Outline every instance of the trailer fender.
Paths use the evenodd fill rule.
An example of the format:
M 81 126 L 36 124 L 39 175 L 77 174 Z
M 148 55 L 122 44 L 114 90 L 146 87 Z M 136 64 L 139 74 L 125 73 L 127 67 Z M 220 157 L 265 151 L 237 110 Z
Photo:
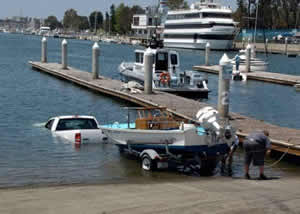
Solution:
M 143 150 L 140 155 L 140 159 L 141 158 L 145 155 L 148 155 L 152 160 L 159 159 L 161 158 L 158 153 L 154 150 L 150 149 L 146 149 L 148 150 Z

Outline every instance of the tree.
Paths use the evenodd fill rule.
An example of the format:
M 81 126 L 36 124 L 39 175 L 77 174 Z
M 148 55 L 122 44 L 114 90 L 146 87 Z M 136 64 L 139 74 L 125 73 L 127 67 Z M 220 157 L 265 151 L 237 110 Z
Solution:
M 76 24 L 76 26 L 78 30 L 86 30 L 90 28 L 89 21 L 87 16 L 78 16 L 77 18 L 78 20 Z
M 66 11 L 64 15 L 63 21 L 63 25 L 65 29 L 72 29 L 70 30 L 78 29 L 78 18 L 77 11 L 73 9 L 70 9 Z
M 95 20 L 97 20 L 96 23 L 96 29 L 98 29 L 102 27 L 103 25 L 103 15 L 102 13 L 98 11 L 95 11 L 91 13 L 89 17 L 90 28 L 93 29 L 95 29 Z
M 132 14 L 131 10 L 127 5 L 126 7 L 123 3 L 121 4 L 120 4 L 116 10 L 116 22 L 115 29 L 117 33 L 121 34 L 125 34 L 130 31 L 131 27 L 131 23 L 133 15 Z
M 104 28 L 105 32 L 109 32 L 110 30 L 110 17 L 107 11 L 105 14 Z
M 114 33 L 116 32 L 115 27 L 116 29 L 116 19 L 115 10 L 115 6 L 113 3 L 110 8 L 110 30 L 113 34 Z
M 167 0 L 167 5 L 171 10 L 183 8 L 187 8 L 188 6 L 187 2 L 183 0 L 169 0 L 168 2 Z
M 145 14 L 145 10 L 139 6 L 138 5 L 134 5 L 133 7 L 132 5 L 131 12 L 132 15 L 137 14 Z
M 62 24 L 60 23 L 56 17 L 57 16 L 48 16 L 48 17 L 45 21 L 45 25 L 49 27 L 50 27 L 51 31 L 52 30 L 59 28 L 62 28 Z

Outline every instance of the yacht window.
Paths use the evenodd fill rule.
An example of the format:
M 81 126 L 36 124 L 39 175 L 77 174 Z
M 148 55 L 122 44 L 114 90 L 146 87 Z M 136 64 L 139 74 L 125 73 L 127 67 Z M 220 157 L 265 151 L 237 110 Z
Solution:
M 133 25 L 135 26 L 139 26 L 139 17 L 133 17 Z
M 189 14 L 185 14 L 184 18 L 200 18 L 200 14 L 198 13 L 193 13 Z
M 177 55 L 175 54 L 171 54 L 171 64 L 173 65 L 177 65 L 178 63 L 177 59 Z
M 231 18 L 231 14 L 219 13 L 203 13 L 202 16 L 204 18 L 222 18 L 229 19 Z
M 200 13 L 190 13 L 188 14 L 180 14 L 168 15 L 167 19 L 170 20 L 186 19 L 199 18 L 200 18 Z

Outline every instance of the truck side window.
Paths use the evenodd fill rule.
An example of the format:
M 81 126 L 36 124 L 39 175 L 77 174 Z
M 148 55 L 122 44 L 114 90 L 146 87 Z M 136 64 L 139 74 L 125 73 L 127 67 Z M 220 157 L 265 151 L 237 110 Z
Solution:
M 48 121 L 46 125 L 45 126 L 46 128 L 51 130 L 54 120 L 55 119 Z

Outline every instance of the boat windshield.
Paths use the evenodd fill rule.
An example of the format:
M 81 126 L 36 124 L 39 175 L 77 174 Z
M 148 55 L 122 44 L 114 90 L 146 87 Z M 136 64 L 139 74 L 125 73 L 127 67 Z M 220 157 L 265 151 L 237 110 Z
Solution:
M 138 52 L 135 53 L 136 59 L 136 63 L 140 63 L 143 64 L 143 61 L 144 53 Z
M 156 59 L 155 68 L 156 72 L 168 71 L 168 53 L 162 52 L 158 52 L 156 55 Z
M 130 128 L 135 127 L 133 128 L 148 130 L 146 129 L 157 130 L 165 130 L 178 129 L 181 121 L 175 118 L 171 113 L 166 110 L 166 108 L 153 108 L 149 107 L 151 108 L 127 108 L 128 110 L 128 120 L 127 124 L 132 124 L 131 119 L 135 118 L 134 122 L 135 126 L 130 125 Z M 130 112 L 135 114 L 134 115 L 130 114 Z

